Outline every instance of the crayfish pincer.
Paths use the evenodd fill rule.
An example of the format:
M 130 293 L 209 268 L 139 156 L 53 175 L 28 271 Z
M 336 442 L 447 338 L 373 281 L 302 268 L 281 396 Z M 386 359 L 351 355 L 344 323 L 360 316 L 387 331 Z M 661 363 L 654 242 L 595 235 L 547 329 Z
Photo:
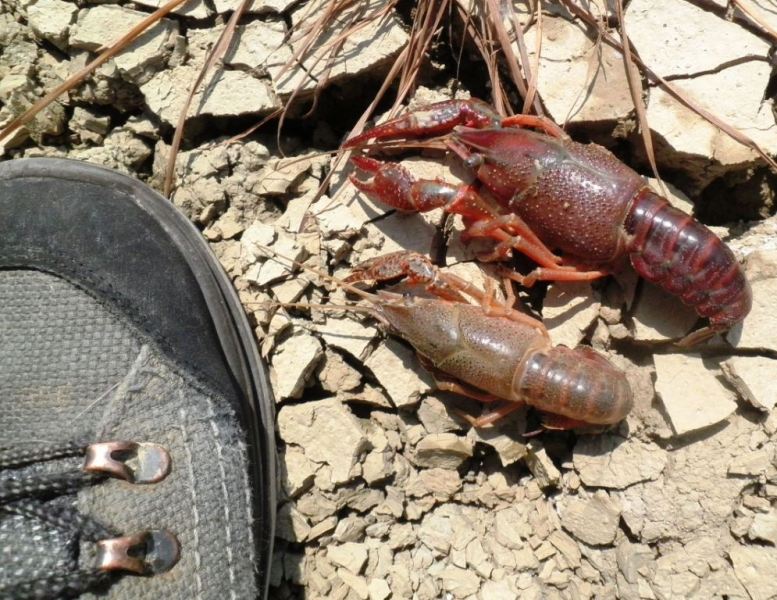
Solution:
M 367 156 L 353 156 L 352 161 L 371 178 L 364 180 L 352 175 L 351 182 L 371 197 L 400 210 L 421 212 L 442 206 L 445 211 L 462 215 L 467 228 L 463 237 L 493 239 L 493 249 L 481 256 L 485 260 L 503 260 L 517 250 L 535 261 L 539 267 L 524 277 L 514 272 L 509 277 L 528 286 L 539 280 L 574 281 L 595 279 L 615 270 L 626 257 L 641 276 L 677 296 L 710 323 L 679 341 L 684 345 L 693 345 L 742 321 L 751 309 L 752 291 L 733 253 L 714 233 L 688 215 L 676 209 L 648 187 L 642 177 L 599 145 L 573 142 L 561 128 L 546 118 L 524 115 L 502 118 L 490 105 L 478 100 L 454 100 L 438 103 L 389 121 L 348 140 L 343 146 L 348 149 L 362 148 L 366 142 L 440 136 L 440 146 L 457 154 L 472 171 L 476 180 L 470 185 L 453 185 L 440 180 L 417 180 L 401 165 L 379 161 Z M 553 252 L 562 251 L 563 259 Z
M 494 422 L 524 405 L 530 405 L 543 413 L 543 425 L 548 428 L 567 429 L 580 426 L 616 424 L 623 419 L 633 406 L 632 393 L 624 373 L 591 348 L 583 347 L 572 349 L 561 346 L 552 347 L 547 331 L 541 322 L 513 308 L 511 303 L 496 301 L 492 284 L 484 291 L 454 275 L 440 271 L 423 255 L 402 251 L 374 259 L 359 266 L 341 285 L 369 302 L 371 306 L 362 308 L 377 319 L 392 333 L 404 339 L 414 347 L 421 361 L 432 373 L 439 388 L 488 403 L 501 403 L 480 418 L 468 418 L 474 426 L 484 426 Z M 376 282 L 393 280 L 401 277 L 405 286 L 424 287 L 426 297 L 411 292 L 397 293 L 390 291 L 367 292 L 351 284 L 364 281 Z

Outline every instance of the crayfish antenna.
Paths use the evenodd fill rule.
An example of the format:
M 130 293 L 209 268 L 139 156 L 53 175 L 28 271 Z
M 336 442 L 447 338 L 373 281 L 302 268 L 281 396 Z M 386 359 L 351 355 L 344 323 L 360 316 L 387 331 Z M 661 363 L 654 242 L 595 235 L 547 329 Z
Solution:
M 341 288 L 346 290 L 373 304 L 379 303 L 378 297 L 357 287 L 314 267 L 304 264 L 299 261 L 284 255 L 269 247 L 256 243 L 254 245 L 265 253 L 270 260 L 274 260 L 283 266 L 288 268 L 288 265 L 283 264 L 279 259 L 289 262 L 295 267 L 316 275 L 327 281 L 336 285 Z
M 380 307 L 390 300 L 401 296 L 383 291 L 376 294 L 367 292 L 352 284 L 348 283 L 321 270 L 304 264 L 299 261 L 284 255 L 269 247 L 257 243 L 255 246 L 264 252 L 269 260 L 274 260 L 285 267 L 289 267 L 277 259 L 281 259 L 302 270 L 316 275 L 325 280 L 360 297 L 370 303 L 373 307 L 355 305 L 320 305 L 301 303 L 276 303 L 280 306 L 295 307 L 301 308 L 309 307 L 327 310 L 346 310 L 370 315 L 386 327 L 390 327 L 390 323 L 382 313 Z
M 247 304 L 253 306 L 260 306 L 266 308 L 276 307 L 285 308 L 313 309 L 325 311 L 344 311 L 361 313 L 369 315 L 388 327 L 388 322 L 382 314 L 375 308 L 353 304 L 352 305 L 344 304 L 324 304 L 314 303 L 292 302 L 288 303 L 273 301 L 265 302 L 248 302 Z

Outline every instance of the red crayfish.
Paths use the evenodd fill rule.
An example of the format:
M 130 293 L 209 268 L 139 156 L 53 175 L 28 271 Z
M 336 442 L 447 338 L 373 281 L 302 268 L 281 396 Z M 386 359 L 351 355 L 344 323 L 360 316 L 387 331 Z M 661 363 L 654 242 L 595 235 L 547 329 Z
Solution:
M 444 146 L 457 154 L 474 173 L 475 183 L 455 186 L 440 180 L 417 180 L 400 165 L 358 155 L 351 158 L 358 168 L 372 175 L 367 181 L 351 175 L 351 181 L 370 197 L 401 210 L 423 212 L 438 207 L 463 216 L 466 227 L 465 237 L 494 239 L 493 250 L 483 255 L 484 260 L 502 260 L 518 250 L 540 265 L 525 277 L 513 272 L 509 277 L 528 286 L 539 280 L 573 281 L 594 279 L 606 275 L 627 256 L 639 275 L 677 296 L 710 323 L 682 339 L 680 345 L 693 345 L 742 321 L 751 309 L 752 291 L 733 253 L 715 234 L 692 217 L 676 209 L 648 187 L 642 177 L 599 145 L 573 142 L 561 128 L 546 118 L 524 115 L 502 118 L 490 105 L 478 100 L 453 100 L 439 103 L 391 120 L 348 140 L 343 147 L 354 150 L 370 140 L 407 139 L 443 135 Z M 552 251 L 563 251 L 563 259 Z

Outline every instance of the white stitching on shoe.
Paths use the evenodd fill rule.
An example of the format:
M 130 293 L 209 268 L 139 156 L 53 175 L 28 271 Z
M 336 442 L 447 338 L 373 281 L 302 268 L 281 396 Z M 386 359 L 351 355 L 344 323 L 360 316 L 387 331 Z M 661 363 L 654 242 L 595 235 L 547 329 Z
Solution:
M 246 511 L 248 518 L 248 540 L 249 558 L 254 572 L 257 571 L 256 557 L 253 532 L 254 526 L 253 520 L 254 518 L 252 500 L 251 487 L 248 475 L 248 467 L 243 470 L 243 480 L 245 492 Z M 248 457 L 248 451 L 246 445 L 241 442 L 238 447 L 244 457 Z
M 205 396 L 209 409 L 209 420 L 214 436 L 214 442 L 216 446 L 219 468 L 221 479 L 221 486 L 224 499 L 225 530 L 227 559 L 230 582 L 230 599 L 236 600 L 235 583 L 235 577 L 232 550 L 232 540 L 230 523 L 229 495 L 226 483 L 226 474 L 224 465 L 223 448 L 219 441 L 220 432 L 215 421 L 215 414 L 212 402 L 210 398 Z
M 197 592 L 196 597 L 201 599 L 202 595 L 202 582 L 200 577 L 201 559 L 201 555 L 199 549 L 199 516 L 197 508 L 197 497 L 192 457 L 189 445 L 189 439 L 185 424 L 187 420 L 185 409 L 181 408 L 179 410 L 182 438 L 190 480 L 190 485 L 192 498 L 193 528 L 194 566 L 194 572 Z

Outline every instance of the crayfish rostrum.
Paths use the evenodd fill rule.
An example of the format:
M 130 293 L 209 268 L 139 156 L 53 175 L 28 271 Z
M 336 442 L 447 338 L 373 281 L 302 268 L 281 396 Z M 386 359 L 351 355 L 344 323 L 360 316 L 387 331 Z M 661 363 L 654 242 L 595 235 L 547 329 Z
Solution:
M 473 184 L 454 185 L 440 180 L 416 180 L 403 166 L 362 155 L 351 158 L 358 168 L 372 175 L 366 180 L 351 176 L 352 182 L 370 197 L 403 211 L 423 212 L 439 207 L 462 216 L 466 225 L 465 238 L 486 238 L 494 241 L 493 249 L 482 256 L 486 260 L 503 260 L 518 250 L 540 265 L 526 277 L 512 272 L 510 278 L 528 286 L 539 280 L 572 281 L 591 280 L 608 274 L 627 258 L 641 276 L 675 295 L 709 320 L 709 325 L 681 339 L 680 344 L 693 345 L 742 321 L 751 309 L 752 291 L 733 253 L 713 232 L 690 216 L 672 207 L 667 200 L 650 189 L 642 177 L 601 146 L 573 142 L 561 128 L 546 118 L 521 114 L 503 119 L 491 106 L 479 100 L 454 100 L 438 103 L 391 120 L 346 141 L 345 149 L 363 148 L 365 142 L 440 136 L 443 145 L 460 157 L 476 176 Z

